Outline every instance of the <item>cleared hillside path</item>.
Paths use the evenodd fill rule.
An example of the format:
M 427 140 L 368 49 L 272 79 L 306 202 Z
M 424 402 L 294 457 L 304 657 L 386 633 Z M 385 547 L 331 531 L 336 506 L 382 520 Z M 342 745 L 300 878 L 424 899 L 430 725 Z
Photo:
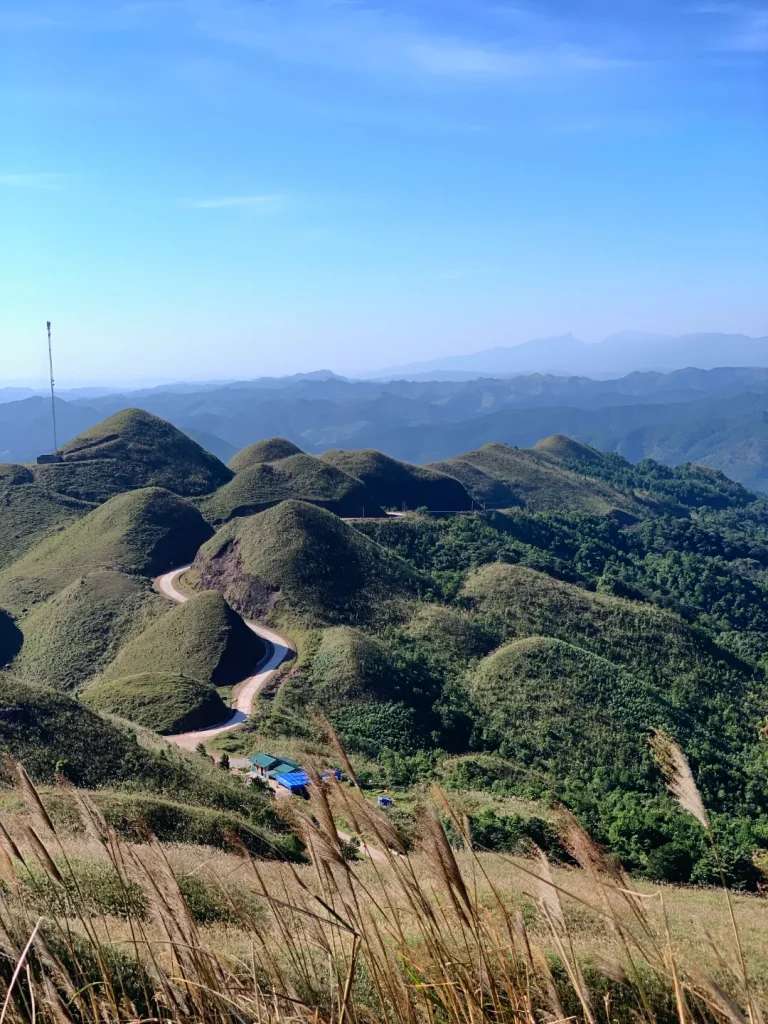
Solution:
M 254 674 L 244 679 L 232 689 L 233 705 L 228 717 L 203 729 L 171 735 L 165 737 L 185 749 L 191 750 L 220 734 L 239 727 L 248 719 L 254 699 L 269 683 L 275 672 L 284 661 L 295 654 L 295 650 L 287 640 L 264 625 L 243 619 L 247 627 L 267 644 L 267 653 L 257 666 Z M 155 578 L 154 583 L 158 592 L 169 600 L 182 604 L 188 600 L 188 595 L 178 588 L 177 583 L 180 576 L 190 569 L 191 565 L 185 565 Z

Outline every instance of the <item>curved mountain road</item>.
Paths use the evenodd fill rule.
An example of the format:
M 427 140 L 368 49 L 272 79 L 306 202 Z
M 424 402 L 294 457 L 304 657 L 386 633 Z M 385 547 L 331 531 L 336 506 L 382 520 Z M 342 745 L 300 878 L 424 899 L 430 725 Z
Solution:
M 200 744 L 241 725 L 248 719 L 255 696 L 265 688 L 281 664 L 296 652 L 287 640 L 266 626 L 244 619 L 246 626 L 267 644 L 267 654 L 255 668 L 254 674 L 239 682 L 233 689 L 234 706 L 227 718 L 206 728 L 172 735 L 165 737 L 185 749 L 193 750 Z M 170 600 L 180 604 L 188 601 L 188 595 L 178 588 L 177 583 L 180 576 L 189 569 L 191 565 L 185 565 L 157 577 L 154 582 L 158 592 Z

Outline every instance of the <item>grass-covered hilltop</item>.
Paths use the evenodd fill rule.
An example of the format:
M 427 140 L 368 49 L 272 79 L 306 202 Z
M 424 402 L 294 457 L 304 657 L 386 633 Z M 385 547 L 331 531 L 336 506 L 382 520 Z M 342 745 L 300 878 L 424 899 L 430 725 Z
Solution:
M 81 994 L 94 988 L 102 1020 L 422 1022 L 603 1020 L 690 1023 L 759 1022 L 756 1007 L 768 999 L 763 883 L 768 853 L 768 503 L 712 469 L 629 461 L 555 434 L 524 450 L 495 442 L 421 467 L 371 449 L 306 454 L 284 438 L 254 439 L 225 465 L 169 424 L 138 409 L 112 415 L 65 446 L 60 464 L 0 466 L 0 942 L 0 1005 L 35 921 L 41 938 L 29 948 L 30 975 L 8 1001 L 17 1021 L 32 1019 L 29 993 L 41 983 L 40 1020 L 94 1020 Z M 248 785 L 251 755 L 309 770 L 308 802 L 261 778 Z M 716 887 L 726 883 L 740 936 L 743 971 L 729 910 L 721 929 Z M 330 768 L 344 769 L 341 783 L 324 782 Z M 448 993 L 474 1007 L 461 1017 Z M 152 941 L 175 949 L 148 958 Z M 713 943 L 691 939 L 699 926 Z

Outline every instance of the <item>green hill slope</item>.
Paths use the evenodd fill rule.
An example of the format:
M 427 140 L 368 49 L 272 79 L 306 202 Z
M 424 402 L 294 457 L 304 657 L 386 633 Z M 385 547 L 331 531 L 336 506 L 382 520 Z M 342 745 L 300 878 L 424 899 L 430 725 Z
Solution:
M 26 684 L 6 674 L 0 674 L 0 749 L 23 762 L 32 775 L 42 779 L 51 778 L 59 766 L 65 769 L 67 777 L 77 785 L 96 786 L 116 783 L 125 780 L 158 777 L 156 759 L 152 753 L 140 747 L 132 733 L 109 722 L 67 695 Z
M 99 570 L 79 578 L 32 611 L 21 623 L 25 643 L 14 665 L 14 672 L 23 678 L 57 689 L 73 690 L 81 686 L 114 658 L 123 643 L 146 625 L 151 616 L 164 612 L 168 603 L 152 592 L 146 580 L 111 570 Z
M 521 566 L 500 564 L 483 566 L 469 576 L 462 594 L 489 625 L 505 638 L 544 636 L 573 644 L 624 669 L 644 682 L 635 699 L 645 702 L 650 691 L 662 694 L 676 735 L 692 759 L 698 774 L 698 780 L 713 807 L 751 800 L 750 763 L 756 755 L 755 735 L 768 710 L 764 687 L 755 671 L 718 647 L 702 633 L 688 626 L 677 616 L 650 605 L 588 591 Z M 550 683 L 557 687 L 557 676 Z
M 443 511 L 459 511 L 471 508 L 471 499 L 463 485 L 456 480 L 436 470 L 408 464 L 392 458 L 380 452 L 371 449 L 350 451 L 332 450 L 325 452 L 321 457 L 325 462 L 362 481 L 365 485 L 371 500 L 382 507 L 399 509 L 403 505 L 411 509 L 423 506 L 431 509 Z
M 52 490 L 78 498 L 99 502 L 123 491 L 150 486 L 159 486 L 185 496 L 201 495 L 214 490 L 231 478 L 232 473 L 224 464 L 168 422 L 139 409 L 127 409 L 110 417 L 76 437 L 61 449 L 63 463 L 33 467 L 36 480 Z
M 469 689 L 475 710 L 478 743 L 508 759 L 519 769 L 522 790 L 536 793 L 567 790 L 575 785 L 637 788 L 638 784 L 657 789 L 646 737 L 651 727 L 670 727 L 670 713 L 662 694 L 612 663 L 581 648 L 550 637 L 532 637 L 511 642 L 479 662 L 470 677 Z
M 463 588 L 463 595 L 507 637 L 551 636 L 580 646 L 657 682 L 684 689 L 686 679 L 699 668 L 742 671 L 738 665 L 703 635 L 691 629 L 678 616 L 648 604 L 590 591 L 523 566 L 495 563 L 481 567 L 470 574 Z
M 222 522 L 237 516 L 251 515 L 284 500 L 295 499 L 310 502 L 342 516 L 354 516 L 379 512 L 363 484 L 353 477 L 316 457 L 304 454 L 296 454 L 271 462 L 264 462 L 251 465 L 238 472 L 232 480 L 199 504 L 210 521 Z
M 310 621 L 329 622 L 350 621 L 371 616 L 380 601 L 414 590 L 418 583 L 418 576 L 408 565 L 329 512 L 304 502 L 287 501 L 256 515 L 235 520 L 221 528 L 201 549 L 194 563 L 203 586 L 221 591 L 233 606 L 248 616 L 257 618 L 264 615 L 279 601 L 280 607 L 293 612 Z
M 435 604 L 418 604 L 406 627 L 406 634 L 418 642 L 421 647 L 435 655 L 461 662 L 486 654 L 496 646 L 497 639 L 493 632 L 484 627 L 477 617 L 464 610 Z
M 425 734 L 416 711 L 396 688 L 407 691 L 407 682 L 401 679 L 398 666 L 392 659 L 385 640 L 381 641 L 360 630 L 346 626 L 336 626 L 314 632 L 304 647 L 301 662 L 282 684 L 274 698 L 265 708 L 258 725 L 260 731 L 295 734 L 309 739 L 317 729 L 312 716 L 317 708 L 334 724 L 348 750 L 377 757 L 384 748 L 411 752 L 424 743 Z
M 270 462 L 286 458 L 293 455 L 303 454 L 299 447 L 286 439 L 278 437 L 274 437 L 259 441 L 246 447 L 235 454 L 229 462 L 230 468 L 237 473 L 251 466 L 266 462 Z
M 562 434 L 554 434 L 543 438 L 535 443 L 532 450 L 541 454 L 566 463 L 580 463 L 596 465 L 602 461 L 604 455 L 596 449 Z
M 140 840 L 148 825 L 161 840 L 224 845 L 238 835 L 256 855 L 296 857 L 297 843 L 264 795 L 200 758 L 188 756 L 164 745 L 160 749 L 145 747 L 136 738 L 142 734 L 121 723 L 105 717 L 63 693 L 30 686 L 0 672 L 0 750 L 23 763 L 35 782 L 49 781 L 62 772 L 74 785 L 98 790 L 94 795 L 117 831 Z
M 243 622 L 219 593 L 207 592 L 196 595 L 183 604 L 173 607 L 123 646 L 115 659 L 105 670 L 104 679 L 116 679 L 146 673 L 168 673 L 185 676 L 207 684 L 223 685 L 238 682 L 252 672 L 265 653 L 265 645 Z
M 323 707 L 356 699 L 386 696 L 386 681 L 391 669 L 385 650 L 377 640 L 358 630 L 345 626 L 323 630 L 313 663 L 314 697 Z
M 0 574 L 0 605 L 18 616 L 90 572 L 105 569 L 150 576 L 190 560 L 201 543 L 211 535 L 211 529 L 196 509 L 184 499 L 159 488 L 148 488 L 118 495 L 59 532 L 41 541 Z
M 635 513 L 640 507 L 637 499 L 601 480 L 587 479 L 572 469 L 559 465 L 548 456 L 535 451 L 518 449 L 502 444 L 486 444 L 482 448 L 430 465 L 435 469 L 450 475 L 459 480 L 476 500 L 490 507 L 522 506 L 537 511 L 575 511 L 601 514 L 617 509 Z
M 644 504 L 650 503 L 650 510 L 663 511 L 667 509 L 678 513 L 685 508 L 694 510 L 706 507 L 721 509 L 746 506 L 754 500 L 754 496 L 741 485 L 731 480 L 716 468 L 692 463 L 683 463 L 673 468 L 648 458 L 633 463 L 613 452 L 602 452 L 562 435 L 553 435 L 538 441 L 533 451 L 555 465 L 609 484 L 640 496 Z
M 83 691 L 81 698 L 88 706 L 99 712 L 118 715 L 161 734 L 171 734 L 201 728 L 225 718 L 228 711 L 214 685 L 182 675 L 158 671 L 150 671 L 127 677 L 95 680 Z
M 31 470 L 25 467 L 13 465 L 0 465 L 0 570 L 19 557 L 45 535 L 55 528 L 63 526 L 89 511 L 92 506 L 76 499 L 55 493 L 35 482 Z

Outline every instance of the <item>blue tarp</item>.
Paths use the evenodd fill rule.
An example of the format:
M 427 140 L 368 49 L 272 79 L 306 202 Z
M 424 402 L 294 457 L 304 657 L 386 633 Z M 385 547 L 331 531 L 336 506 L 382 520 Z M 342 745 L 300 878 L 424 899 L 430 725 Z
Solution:
M 299 770 L 290 772 L 278 774 L 276 778 L 277 783 L 290 790 L 302 788 L 308 785 L 309 781 L 308 774 L 302 770 Z

